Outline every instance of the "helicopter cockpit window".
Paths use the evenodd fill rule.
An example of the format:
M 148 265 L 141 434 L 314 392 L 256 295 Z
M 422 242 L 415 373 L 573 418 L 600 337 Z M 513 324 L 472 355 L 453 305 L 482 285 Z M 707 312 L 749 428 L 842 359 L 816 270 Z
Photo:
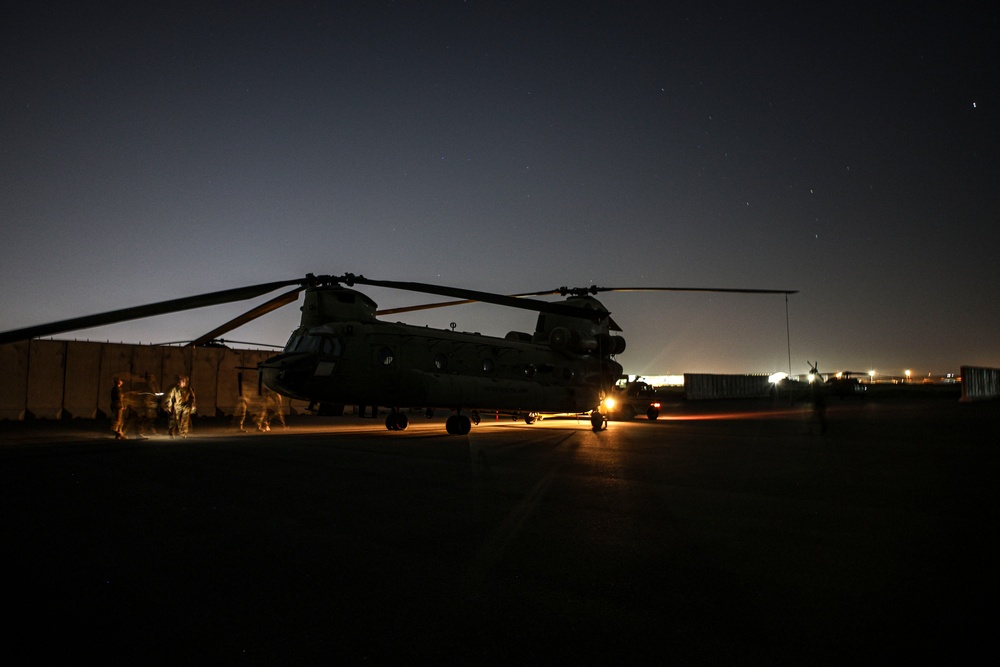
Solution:
M 378 354 L 379 363 L 384 366 L 391 366 L 394 360 L 394 355 L 392 349 L 388 347 L 383 347 L 379 349 Z
M 313 335 L 305 334 L 307 335 L 295 335 L 289 340 L 285 348 L 285 352 L 293 352 L 318 354 L 326 356 L 339 356 L 341 349 L 340 341 L 334 337 Z

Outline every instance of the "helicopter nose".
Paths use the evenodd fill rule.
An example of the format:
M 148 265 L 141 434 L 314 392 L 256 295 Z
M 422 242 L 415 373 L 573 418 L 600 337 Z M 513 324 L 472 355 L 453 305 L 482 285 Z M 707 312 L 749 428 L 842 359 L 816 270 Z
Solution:
M 314 354 L 293 353 L 276 357 L 263 362 L 260 367 L 264 384 L 274 390 L 283 393 L 293 393 L 314 375 L 317 368 L 317 360 Z

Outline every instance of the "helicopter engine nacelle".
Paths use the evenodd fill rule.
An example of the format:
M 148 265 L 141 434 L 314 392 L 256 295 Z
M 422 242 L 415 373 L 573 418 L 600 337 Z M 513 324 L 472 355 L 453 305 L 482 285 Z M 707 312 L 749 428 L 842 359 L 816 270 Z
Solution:
M 602 354 L 609 354 L 614 355 L 621 354 L 626 349 L 626 342 L 624 338 L 620 336 L 612 336 L 606 333 L 602 333 L 597 335 L 598 348 Z
M 301 309 L 302 313 L 300 326 L 311 327 L 322 325 L 329 322 L 344 321 L 375 322 L 377 304 L 365 294 L 337 285 L 323 285 L 308 288 L 305 293 L 304 304 Z
M 554 327 L 549 333 L 548 341 L 551 348 L 558 351 L 578 351 L 581 343 L 581 336 L 578 332 L 562 326 Z

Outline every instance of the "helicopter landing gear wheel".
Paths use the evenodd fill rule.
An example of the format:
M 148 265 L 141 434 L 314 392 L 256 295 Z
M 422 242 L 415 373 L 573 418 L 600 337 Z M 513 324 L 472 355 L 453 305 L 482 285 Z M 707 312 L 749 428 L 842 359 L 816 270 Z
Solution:
M 446 429 L 449 434 L 456 435 L 466 435 L 470 432 L 472 424 L 470 418 L 464 415 L 451 415 L 446 422 Z
M 405 430 L 408 425 L 408 419 L 406 415 L 400 412 L 392 411 L 386 418 L 386 428 L 389 430 Z
M 530 413 L 525 416 L 524 420 L 526 424 L 533 424 L 536 419 L 535 415 L 532 413 Z
M 659 408 L 651 407 L 647 410 L 646 415 L 649 420 L 656 420 L 659 415 Z
M 592 427 L 595 432 L 603 430 L 607 428 L 607 420 L 605 416 L 596 410 L 591 413 L 591 421 Z
M 472 412 L 471 420 L 472 424 L 479 425 L 481 421 L 481 417 L 477 410 Z

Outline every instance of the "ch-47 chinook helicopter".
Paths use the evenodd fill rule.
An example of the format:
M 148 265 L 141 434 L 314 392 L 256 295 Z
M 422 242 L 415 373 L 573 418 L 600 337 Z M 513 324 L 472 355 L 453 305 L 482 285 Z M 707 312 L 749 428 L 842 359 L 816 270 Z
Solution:
M 0 333 L 0 344 L 136 319 L 250 299 L 290 286 L 295 287 L 189 343 L 204 346 L 229 331 L 295 300 L 305 291 L 301 320 L 282 352 L 258 365 L 263 384 L 277 393 L 315 405 L 378 405 L 392 408 L 385 422 L 389 430 L 405 430 L 408 420 L 401 407 L 454 410 L 445 425 L 449 434 L 467 435 L 481 411 L 522 417 L 530 424 L 540 413 L 589 414 L 595 431 L 607 427 L 602 405 L 624 368 L 613 358 L 625 350 L 625 341 L 607 309 L 592 295 L 614 291 L 680 291 L 793 294 L 792 290 L 650 287 L 620 288 L 562 288 L 532 293 L 505 295 L 422 283 L 373 280 L 349 273 L 342 276 L 313 276 L 215 292 Z M 384 321 L 379 316 L 476 302 L 538 311 L 537 327 L 533 333 L 511 332 L 502 338 Z M 449 297 L 451 301 L 379 311 L 373 299 L 352 288 L 359 284 Z M 550 303 L 533 297 L 560 294 L 564 300 Z

